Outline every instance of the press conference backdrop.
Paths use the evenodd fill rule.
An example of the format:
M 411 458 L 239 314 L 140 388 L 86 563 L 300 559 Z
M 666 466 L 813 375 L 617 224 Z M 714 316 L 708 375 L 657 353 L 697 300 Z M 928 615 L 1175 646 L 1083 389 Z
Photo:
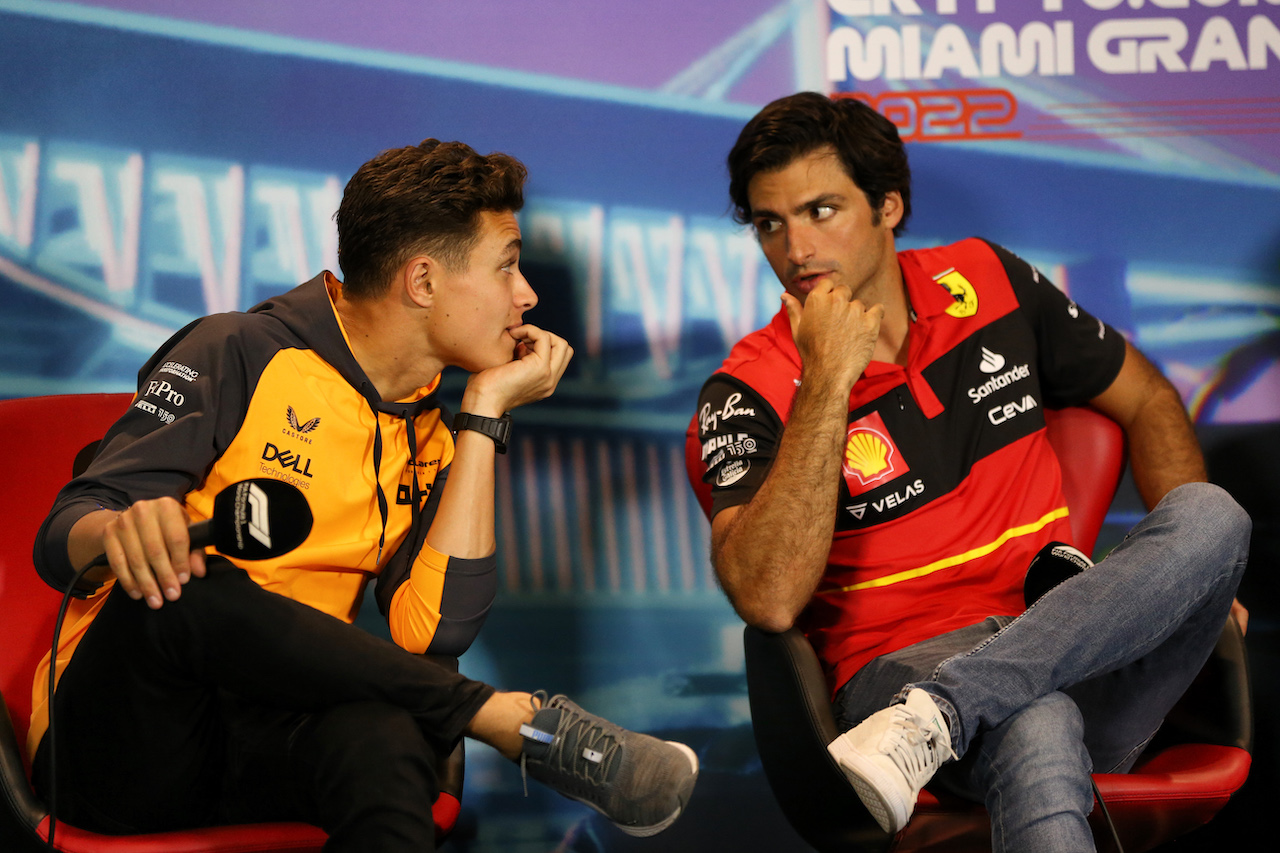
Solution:
M 708 528 L 684 480 L 682 438 L 701 384 L 736 340 L 772 317 L 781 291 L 752 237 L 728 217 L 724 157 L 742 124 L 766 101 L 802 88 L 866 100 L 898 124 L 913 159 L 915 211 L 902 247 L 932 246 L 978 233 L 1016 251 L 1150 354 L 1183 393 L 1220 478 L 1253 505 L 1261 546 L 1275 556 L 1275 442 L 1280 410 L 1280 0 L 657 0 L 629 3 L 408 0 L 184 3 L 120 0 L 73 3 L 0 0 L 0 396 L 132 390 L 140 363 L 173 331 L 200 314 L 244 309 L 337 264 L 333 215 L 349 174 L 377 151 L 433 136 L 518 155 L 530 168 L 522 264 L 541 301 L 527 319 L 566 336 L 578 352 L 556 397 L 518 412 L 515 445 L 499 466 L 500 602 L 463 670 L 505 686 L 563 692 L 627 725 L 687 739 L 703 757 L 703 781 L 688 817 L 645 849 L 803 849 L 773 808 L 753 753 L 742 671 L 740 624 L 717 589 L 708 562 Z M 519 773 L 480 746 L 470 749 L 463 829 L 450 844 L 457 850 L 619 850 L 634 844 L 578 807 L 537 789 L 523 796 Z M 1274 630 L 1274 585 L 1254 586 L 1255 637 Z M 1113 508 L 1113 542 L 1141 510 L 1131 493 Z

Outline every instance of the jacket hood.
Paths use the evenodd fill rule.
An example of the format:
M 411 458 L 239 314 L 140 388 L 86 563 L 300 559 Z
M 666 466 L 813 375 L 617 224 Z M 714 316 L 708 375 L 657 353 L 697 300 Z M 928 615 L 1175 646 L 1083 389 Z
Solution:
M 351 351 L 338 319 L 326 283 L 327 271 L 285 293 L 267 299 L 250 309 L 248 313 L 266 315 L 281 323 L 304 344 L 312 349 L 328 363 L 378 411 L 401 417 L 412 417 L 422 410 L 435 407 L 434 393 L 425 393 L 423 399 L 406 403 L 384 402 Z
M 271 297 L 250 308 L 247 313 L 267 315 L 279 322 L 308 347 L 312 349 L 334 368 L 354 387 L 373 401 L 377 400 L 376 390 L 351 352 L 340 325 L 325 282 L 328 272 L 323 272 L 312 279 L 280 295 Z

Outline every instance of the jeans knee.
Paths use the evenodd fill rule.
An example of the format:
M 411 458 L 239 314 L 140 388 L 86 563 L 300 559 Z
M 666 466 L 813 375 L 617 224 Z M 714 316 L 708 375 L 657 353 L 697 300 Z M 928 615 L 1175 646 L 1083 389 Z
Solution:
M 1214 491 L 1214 505 L 1215 517 L 1219 519 L 1224 543 L 1229 543 L 1236 548 L 1238 563 L 1247 558 L 1252 531 L 1252 520 L 1242 506 L 1225 490 L 1216 486 L 1210 486 Z
M 1089 835 L 1085 819 L 1094 804 L 1090 779 L 1092 764 L 1083 742 L 1084 720 L 1075 702 L 1062 693 L 1052 693 L 1037 699 L 979 738 L 981 751 L 973 773 L 992 818 L 993 850 L 1049 849 L 1027 840 L 1044 835 L 1060 838 Z
M 1084 723 L 1082 714 L 1074 701 L 1064 693 L 1054 692 L 1041 697 L 1019 710 L 998 726 L 982 735 L 984 756 L 989 763 L 994 776 L 1008 780 L 1020 780 L 1020 784 L 1029 785 L 1062 783 L 1088 786 L 1087 780 L 1093 766 L 1084 742 Z
M 1053 692 L 1037 699 L 1015 714 L 1008 722 L 1011 727 L 1011 732 L 1016 741 L 1030 749 L 1054 746 L 1066 755 L 1082 756 L 1081 763 L 1088 764 L 1087 753 L 1083 748 L 1084 723 L 1083 716 L 1075 702 L 1063 692 Z
M 1229 492 L 1216 484 L 1205 482 L 1193 482 L 1184 484 L 1171 491 L 1166 497 L 1178 501 L 1185 501 L 1201 524 L 1208 527 L 1211 538 L 1224 547 L 1235 547 L 1242 557 L 1246 554 L 1252 530 L 1252 521 L 1249 515 L 1232 496 Z

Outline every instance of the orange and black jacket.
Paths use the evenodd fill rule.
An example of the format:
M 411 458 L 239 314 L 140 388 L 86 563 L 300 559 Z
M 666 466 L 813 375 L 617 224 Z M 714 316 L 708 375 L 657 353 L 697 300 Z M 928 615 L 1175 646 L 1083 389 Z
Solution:
M 209 518 L 215 496 L 233 482 L 267 476 L 292 483 L 305 494 L 315 519 L 311 532 L 301 547 L 264 561 L 234 561 L 261 586 L 349 622 L 357 616 L 367 582 L 377 577 L 376 597 L 396 642 L 410 651 L 457 655 L 470 646 L 496 594 L 495 558 L 459 559 L 436 552 L 424 543 L 455 450 L 449 415 L 435 400 L 439 377 L 406 400 L 385 404 L 353 356 L 329 295 L 342 285 L 327 273 L 243 313 L 218 314 L 197 320 L 175 334 L 140 371 L 138 389 L 128 412 L 107 432 L 89 469 L 62 489 L 36 540 L 35 563 L 44 580 L 62 590 L 75 574 L 66 552 L 67 535 L 77 519 L 100 508 L 122 510 L 139 500 L 170 496 L 181 498 L 193 522 Z M 92 596 L 73 600 L 61 635 L 57 664 L 59 676 L 105 597 L 110 584 Z M 36 672 L 29 748 L 33 755 L 45 728 L 47 657 Z

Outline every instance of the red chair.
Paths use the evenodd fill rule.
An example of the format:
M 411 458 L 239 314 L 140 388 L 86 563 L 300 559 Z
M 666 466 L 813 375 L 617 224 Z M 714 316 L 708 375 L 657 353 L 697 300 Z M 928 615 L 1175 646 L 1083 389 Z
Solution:
M 757 746 L 769 785 L 791 826 L 819 851 L 990 851 L 990 821 L 984 807 L 949 795 L 922 790 L 911 822 L 896 838 L 883 832 L 862 805 L 825 748 L 838 734 L 825 679 L 814 651 L 798 628 L 773 635 L 748 626 L 744 633 L 749 700 Z M 1242 635 L 1234 620 L 1229 621 L 1210 661 L 1166 721 L 1160 735 L 1130 774 L 1096 774 L 1094 779 L 1126 852 L 1148 851 L 1209 821 L 1245 781 L 1251 764 L 1252 722 L 1248 671 Z M 1085 552 L 1092 550 L 1125 466 L 1124 436 L 1117 424 L 1089 408 L 1045 410 L 1050 441 L 1060 458 L 1073 460 L 1064 470 L 1064 484 L 1075 542 Z M 696 419 L 686 434 L 686 463 L 690 481 L 705 512 L 710 511 L 710 487 L 704 482 Z M 1109 844 L 1102 809 L 1095 809 L 1090 819 L 1102 850 Z
M 0 469 L 6 478 L 0 492 L 0 627 L 4 638 L 0 650 L 0 697 L 6 713 L 0 713 L 0 786 L 5 802 L 0 814 L 5 829 L 0 840 L 20 849 L 45 850 L 49 826 L 48 809 L 31 788 L 25 747 L 35 666 L 48 650 L 61 597 L 38 577 L 30 559 L 34 538 L 60 487 L 72 477 L 73 461 L 83 448 L 101 438 L 109 426 L 124 412 L 132 397 L 127 394 L 88 394 L 0 400 Z M 132 836 L 99 835 L 58 821 L 55 833 L 56 847 L 71 853 L 316 853 L 328 838 L 320 828 L 302 823 L 276 823 L 206 828 Z M 459 815 L 463 757 L 460 747 L 440 775 L 445 789 L 433 807 L 438 839 L 452 829 Z

